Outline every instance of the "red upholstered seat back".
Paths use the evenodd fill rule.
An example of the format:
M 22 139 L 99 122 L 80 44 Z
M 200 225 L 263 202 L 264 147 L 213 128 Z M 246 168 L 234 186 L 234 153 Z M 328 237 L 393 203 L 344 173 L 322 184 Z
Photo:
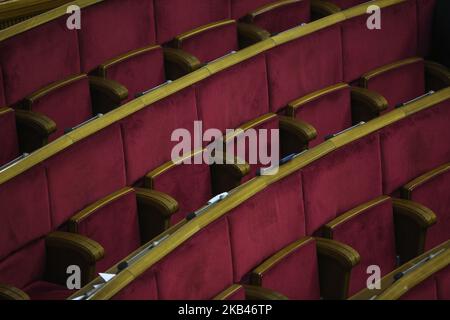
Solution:
M 12 105 L 33 92 L 56 81 L 66 78 L 69 76 L 80 73 L 79 52 L 78 47 L 77 34 L 77 30 L 68 30 L 66 26 L 66 19 L 63 17 L 27 31 L 4 41 L 0 45 L 0 63 L 3 74 L 5 101 L 7 105 Z
M 368 0 L 326 0 L 338 6 L 343 10 L 363 3 L 368 2 Z
M 254 268 L 283 247 L 305 235 L 305 227 L 302 196 L 302 188 L 300 175 L 296 173 L 272 185 L 243 203 L 231 211 L 227 216 L 230 228 L 231 243 L 233 258 L 234 281 L 239 282 Z
M 437 285 L 437 295 L 439 300 L 449 300 L 450 298 L 450 268 L 448 267 L 438 272 L 435 277 Z
M 16 128 L 16 123 L 14 111 L 12 109 L 4 108 L 0 108 L 0 166 L 1 166 L 18 157 L 19 153 L 18 140 Z
M 121 133 L 119 125 L 112 125 L 81 141 L 46 161 L 47 175 L 49 184 L 53 229 L 58 227 L 76 213 L 88 205 L 125 186 L 125 166 Z
M 256 16 L 253 22 L 256 25 L 272 34 L 276 34 L 289 29 L 293 28 L 302 24 L 303 23 L 308 23 L 310 20 L 310 0 L 299 0 L 299 1 L 291 3 L 285 5 L 271 10 Z
M 418 24 L 418 45 L 419 55 L 425 57 L 429 56 L 431 52 L 432 36 L 432 32 L 434 11 L 436 4 L 436 0 L 416 0 L 417 4 Z
M 258 55 L 212 76 L 200 83 L 197 88 L 198 113 L 199 117 L 203 122 L 203 130 L 214 128 L 221 130 L 224 134 L 226 129 L 234 129 L 245 123 L 269 112 L 268 97 L 267 93 L 266 68 L 264 55 Z
M 311 238 L 274 264 L 268 269 L 261 274 L 261 285 L 262 287 L 271 289 L 282 294 L 292 300 L 320 300 L 319 271 L 316 248 L 316 242 Z
M 438 299 L 437 294 L 437 290 L 436 286 L 437 286 L 435 278 L 432 276 L 413 288 L 409 290 L 406 294 L 401 297 L 400 300 L 436 300 Z
M 49 137 L 50 142 L 51 141 L 63 135 L 65 130 L 76 126 L 91 118 L 92 114 L 91 98 L 89 88 L 89 81 L 87 76 L 67 85 L 52 91 L 48 94 L 43 96 L 35 101 L 32 107 L 32 111 L 41 113 L 47 116 L 55 122 L 57 127 L 57 131 Z
M 366 202 L 382 194 L 382 182 L 380 146 L 378 134 L 373 134 L 338 149 L 314 162 L 302 169 L 306 222 L 306 231 L 309 236 L 318 231 L 319 227 L 343 213 L 362 203 Z
M 274 0 L 231 0 L 231 15 L 233 19 L 238 19 L 243 17 L 249 13 L 267 4 L 274 2 Z
M 220 219 L 197 233 L 156 265 L 153 269 L 156 273 L 159 299 L 166 300 L 202 300 L 211 299 L 228 287 L 233 284 L 233 275 L 229 234 L 229 228 L 226 219 Z
M 267 53 L 267 63 L 269 87 L 270 106 L 271 112 L 277 112 L 284 107 L 290 102 L 305 95 L 343 81 L 342 69 L 342 57 L 341 34 L 339 26 L 333 26 L 314 33 L 274 48 Z
M 6 104 L 5 96 L 4 91 L 3 74 L 1 66 L 1 63 L 0 66 L 0 106 L 5 106 Z
M 349 292 L 350 296 L 356 293 L 366 287 L 366 281 L 368 277 L 367 268 L 374 265 L 379 267 L 383 276 L 394 270 L 396 266 L 396 257 L 395 242 L 394 223 L 392 201 L 387 197 L 382 197 L 380 201 L 368 208 L 335 226 L 332 231 L 331 238 L 348 245 L 355 249 L 360 255 L 361 259 L 359 264 L 352 269 Z
M 230 18 L 230 7 L 229 0 L 190 0 L 188 4 L 185 0 L 154 0 L 155 14 L 155 19 L 157 27 L 157 42 L 162 43 L 166 42 L 178 35 L 182 33 L 203 25 L 213 22 Z
M 117 294 L 111 300 L 158 300 L 158 295 L 156 278 L 152 268 L 144 273 L 135 280 L 129 284 Z
M 183 40 L 180 48 L 188 52 L 198 58 L 202 62 L 207 63 L 219 58 L 239 49 L 238 42 L 237 26 L 235 22 L 225 24 L 216 26 L 193 36 Z
M 175 138 L 171 139 L 173 131 L 177 129 L 185 129 L 193 136 L 194 121 L 196 121 L 197 117 L 195 93 L 193 88 L 187 88 L 140 111 L 128 117 L 121 122 L 122 134 L 124 140 L 125 152 L 125 160 L 127 164 L 127 184 L 131 185 L 135 183 L 150 171 L 171 160 L 171 155 L 173 147 L 180 142 Z
M 366 85 L 368 89 L 379 93 L 386 98 L 389 104 L 387 111 L 393 110 L 395 106 L 409 101 L 424 94 L 425 92 L 425 69 L 423 60 L 420 60 L 413 63 L 407 64 L 380 74 L 374 77 L 370 78 Z
M 410 194 L 410 199 L 423 205 L 431 209 L 437 215 L 437 223 L 431 227 L 427 232 L 426 243 L 426 251 L 448 240 L 450 227 L 450 170 L 445 172 L 432 178 L 425 183 L 414 188 Z
M 96 241 L 105 249 L 105 256 L 96 265 L 98 272 L 103 272 L 128 255 L 135 250 L 141 245 L 137 209 L 136 194 L 131 188 L 118 197 L 99 208 L 86 217 L 81 219 L 76 224 L 78 233 Z
M 86 73 L 91 71 L 99 65 L 110 59 L 135 49 L 150 45 L 156 42 L 155 25 L 153 18 L 153 0 L 108 0 L 83 9 L 82 14 L 82 26 L 79 32 L 81 61 L 82 70 Z
M 449 141 L 450 137 L 450 101 L 447 100 L 431 108 L 412 115 L 389 126 L 381 130 L 380 137 L 382 152 L 383 182 L 383 194 L 391 194 L 395 192 L 403 185 L 417 177 L 447 162 L 450 158 L 450 149 L 443 146 L 444 141 Z
M 357 79 L 361 75 L 366 72 L 384 65 L 416 55 L 417 49 L 417 28 L 413 26 L 417 26 L 416 1 L 407 1 L 381 9 L 381 29 L 370 30 L 367 26 L 368 15 L 358 16 L 347 20 L 342 23 L 343 49 L 344 76 L 345 82 L 351 82 Z
M 166 193 L 176 199 L 179 205 L 179 209 L 176 214 L 172 216 L 171 223 L 174 224 L 185 218 L 187 214 L 197 210 L 204 206 L 209 199 L 212 198 L 211 175 L 210 168 L 206 163 L 198 164 L 194 164 L 192 161 L 192 164 L 180 164 L 156 176 L 152 180 L 152 189 Z

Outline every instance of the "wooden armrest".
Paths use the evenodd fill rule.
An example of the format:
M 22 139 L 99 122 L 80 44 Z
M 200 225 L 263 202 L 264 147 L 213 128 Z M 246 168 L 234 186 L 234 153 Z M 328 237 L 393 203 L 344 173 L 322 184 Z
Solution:
M 375 92 L 365 88 L 355 87 L 351 87 L 351 95 L 352 117 L 352 121 L 354 125 L 362 121 L 366 122 L 370 120 L 379 116 L 382 112 L 388 108 L 388 103 L 386 99 L 381 95 Z
M 242 22 L 237 24 L 239 40 L 239 45 L 241 49 L 247 47 L 256 43 L 267 39 L 271 37 L 271 34 L 267 31 L 252 24 Z
M 269 289 L 261 287 L 250 285 L 243 285 L 246 295 L 246 300 L 287 300 L 289 299 L 285 296 L 279 293 Z
M 317 249 L 319 265 L 319 271 L 321 295 L 324 299 L 346 299 L 348 296 L 349 282 L 352 269 L 360 262 L 360 256 L 357 251 L 356 251 L 349 246 L 334 240 L 320 238 L 316 238 Z
M 287 156 L 287 155 L 295 153 L 299 153 L 307 148 L 310 141 L 314 140 L 317 136 L 317 132 L 315 128 L 309 124 L 301 120 L 295 119 L 289 117 L 283 116 L 279 116 L 280 142 L 281 157 Z
M 30 300 L 30 298 L 26 293 L 19 289 L 5 284 L 0 284 L 0 300 Z
M 72 84 L 80 80 L 87 78 L 87 74 L 78 74 L 80 75 L 73 76 L 50 84 L 50 85 L 46 86 L 26 97 L 20 104 L 27 110 L 32 110 L 33 104 L 47 95 L 55 91 Z
M 31 111 L 17 109 L 15 112 L 18 135 L 21 152 L 31 152 L 47 144 L 49 136 L 57 130 L 57 127 L 55 122 L 46 116 L 40 113 Z
M 178 202 L 170 196 L 164 193 L 155 190 L 135 188 L 138 207 L 141 242 L 146 243 L 166 230 L 170 227 L 170 220 L 172 215 L 178 211 L 179 207 Z
M 93 106 L 93 114 L 104 114 L 118 107 L 122 104 L 124 100 L 128 98 L 128 89 L 124 87 L 124 86 L 113 80 L 95 76 L 89 76 L 90 89 Z
M 335 4 L 324 0 L 311 0 L 311 9 L 312 19 L 315 20 L 322 18 L 341 11 L 341 8 Z
M 47 258 L 45 274 L 45 280 L 54 283 L 66 286 L 66 282 L 68 276 L 66 272 L 68 267 L 72 265 L 78 266 L 81 271 L 81 282 L 82 287 L 96 277 L 96 262 L 103 258 L 104 254 L 104 250 L 102 246 L 93 240 L 78 234 L 58 231 L 49 234 L 46 238 L 46 246 Z
M 432 91 L 430 90 L 436 91 L 450 86 L 450 71 L 444 66 L 438 63 L 430 61 L 425 61 L 425 75 L 426 87 L 427 91 Z
M 250 165 L 243 161 L 241 161 L 236 157 L 233 164 L 227 164 L 225 158 L 223 164 L 215 164 L 211 165 L 211 170 L 212 188 L 213 194 L 220 194 L 226 192 L 235 188 L 240 185 L 242 180 L 250 171 Z
M 164 48 L 165 71 L 167 79 L 171 80 L 175 80 L 198 69 L 204 65 L 198 60 L 198 58 L 183 50 L 174 48 Z
M 446 174 L 449 170 L 450 172 L 450 163 L 447 163 L 418 177 L 402 187 L 401 190 L 401 197 L 404 199 L 411 200 L 411 193 L 418 187 L 425 184 L 431 180 L 443 174 Z
M 400 258 L 400 262 L 404 263 L 424 252 L 427 229 L 436 223 L 436 215 L 428 208 L 418 203 L 409 200 L 401 199 L 393 199 L 394 218 L 396 235 L 396 248 Z

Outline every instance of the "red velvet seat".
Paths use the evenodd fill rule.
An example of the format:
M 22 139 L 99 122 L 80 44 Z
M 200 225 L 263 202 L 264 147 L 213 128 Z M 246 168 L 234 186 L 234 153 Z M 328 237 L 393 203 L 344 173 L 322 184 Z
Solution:
M 81 61 L 81 69 L 86 73 L 91 73 L 112 80 L 125 87 L 128 91 L 128 98 L 122 102 L 134 99 L 136 95 L 166 82 L 162 48 L 156 45 L 156 30 L 154 16 L 153 0 L 112 0 L 90 6 L 83 10 L 83 25 L 79 33 L 79 41 Z
M 437 224 L 431 227 L 427 236 L 427 240 L 425 249 L 428 250 L 442 243 L 450 238 L 450 196 L 449 192 L 450 188 L 450 164 L 445 164 L 411 181 L 402 188 L 402 197 L 420 203 L 433 210 L 437 217 Z
M 0 166 L 1 166 L 11 161 L 19 156 L 19 149 L 17 133 L 16 128 L 16 122 L 14 112 L 11 108 L 0 108 L 0 151 Z
M 368 0 L 323 0 L 325 3 L 325 1 L 333 4 L 337 6 L 342 10 L 344 10 L 357 5 L 368 2 Z

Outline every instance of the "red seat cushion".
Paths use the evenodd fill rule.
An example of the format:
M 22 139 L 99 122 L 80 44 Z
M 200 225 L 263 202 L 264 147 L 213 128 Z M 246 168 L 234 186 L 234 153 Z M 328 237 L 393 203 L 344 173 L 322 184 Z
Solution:
M 31 300 L 64 300 L 70 296 L 75 291 L 72 291 L 63 286 L 43 281 L 36 281 L 25 287 L 23 291 L 25 291 L 29 296 Z
M 447 267 L 435 275 L 435 277 L 437 285 L 437 295 L 439 300 L 450 300 L 450 268 Z
M 360 263 L 352 269 L 349 292 L 350 296 L 356 293 L 366 287 L 366 282 L 369 276 L 366 269 L 370 266 L 375 265 L 380 267 L 382 277 L 395 269 L 396 265 L 395 237 L 394 232 L 394 222 L 392 204 L 390 198 L 384 197 L 361 211 L 333 227 L 331 233 L 331 238 L 348 245 L 355 249 L 361 256 Z
M 218 25 L 213 28 L 208 29 L 200 33 L 190 37 L 182 41 L 180 48 L 188 52 L 198 58 L 202 62 L 206 63 L 226 55 L 233 51 L 238 51 L 238 45 L 237 26 L 235 22 L 225 24 Z
M 233 19 L 237 19 L 241 18 L 251 12 L 267 4 L 274 2 L 274 0 L 244 0 L 246 1 L 240 0 L 231 0 L 231 15 Z
M 437 294 L 436 282 L 434 277 L 432 275 L 432 277 L 425 280 L 423 282 L 411 289 L 405 294 L 399 299 L 401 300 L 436 300 L 438 299 Z
M 326 0 L 338 6 L 342 9 L 346 9 L 363 3 L 368 2 L 368 0 Z
M 38 112 L 44 114 L 55 122 L 58 130 L 50 136 L 49 141 L 51 141 L 63 135 L 65 130 L 76 126 L 91 118 L 92 114 L 91 100 L 89 88 L 89 81 L 87 77 L 85 77 L 53 91 L 33 102 L 32 111 Z
M 264 271 L 261 275 L 261 285 L 262 287 L 271 289 L 284 295 L 292 300 L 320 300 L 319 272 L 315 241 L 311 239 L 300 245 L 295 249 Z
M 0 158 L 0 166 L 1 166 L 18 157 L 19 155 L 18 137 L 17 136 L 15 115 L 13 109 L 0 108 Z
M 149 270 L 144 273 L 129 284 L 113 297 L 112 300 L 157 300 L 158 296 L 156 279 L 153 270 Z
M 105 205 L 99 208 L 86 217 L 76 223 L 78 233 L 96 241 L 105 249 L 105 256 L 97 263 L 96 267 L 98 272 L 103 272 L 138 248 L 141 244 L 137 208 L 136 196 L 134 191 L 129 189 L 119 196 Z
M 380 75 L 370 78 L 366 85 L 368 89 L 379 93 L 386 98 L 389 104 L 389 107 L 386 112 L 393 110 L 394 107 L 398 105 L 409 101 L 424 94 L 425 92 L 425 76 L 424 63 L 422 59 L 413 63 L 406 64 L 399 67 L 380 74 Z
M 310 0 L 299 0 L 299 1 L 290 3 L 271 10 L 258 15 L 254 18 L 253 23 L 256 25 L 272 34 L 276 34 L 289 29 L 300 25 L 303 23 L 308 23 L 310 20 Z

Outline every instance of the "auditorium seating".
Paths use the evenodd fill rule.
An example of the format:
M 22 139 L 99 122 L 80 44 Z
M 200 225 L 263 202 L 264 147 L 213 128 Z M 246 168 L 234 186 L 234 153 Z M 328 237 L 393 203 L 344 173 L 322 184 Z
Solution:
M 1 166 L 11 161 L 19 156 L 19 144 L 17 135 L 15 115 L 14 114 L 14 110 L 7 108 L 0 108 L 0 134 L 1 138 L 0 143 L 0 166 Z

